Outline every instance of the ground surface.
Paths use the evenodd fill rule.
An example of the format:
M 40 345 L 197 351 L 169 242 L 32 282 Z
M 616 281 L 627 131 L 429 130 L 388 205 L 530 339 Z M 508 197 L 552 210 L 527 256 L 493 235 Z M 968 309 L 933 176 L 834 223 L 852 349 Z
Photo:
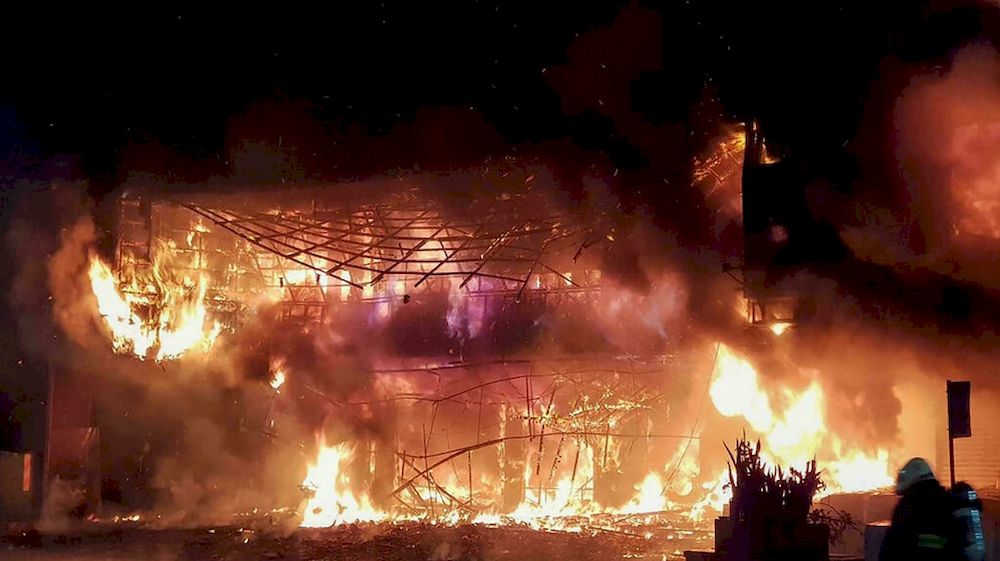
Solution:
M 622 559 L 662 560 L 682 558 L 681 550 L 705 546 L 711 537 L 704 533 L 674 533 L 664 530 L 645 530 L 642 535 L 612 531 L 592 531 L 585 534 L 541 532 L 525 527 L 497 527 L 475 526 L 444 527 L 413 523 L 398 525 L 356 525 L 324 529 L 299 529 L 285 535 L 272 531 L 254 531 L 231 528 L 188 530 L 156 530 L 137 528 L 105 528 L 61 536 L 7 537 L 0 545 L 0 559 L 7 561 L 189 561 L 248 561 L 252 560 L 315 561 L 334 560 L 409 561 L 496 560 L 525 561 L 563 559 L 595 560 Z

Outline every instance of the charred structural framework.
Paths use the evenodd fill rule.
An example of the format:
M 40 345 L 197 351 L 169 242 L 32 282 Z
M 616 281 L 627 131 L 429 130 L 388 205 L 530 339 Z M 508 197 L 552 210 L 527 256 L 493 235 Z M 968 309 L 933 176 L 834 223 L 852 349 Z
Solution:
M 416 290 L 432 281 L 443 280 L 473 296 L 492 294 L 513 297 L 518 302 L 527 294 L 594 292 L 600 288 L 600 270 L 586 263 L 585 250 L 604 238 L 599 229 L 536 199 L 509 199 L 476 203 L 459 212 L 409 196 L 390 202 L 317 208 L 315 202 L 305 209 L 291 205 L 261 210 L 166 200 L 153 202 L 143 197 L 123 198 L 118 216 L 116 260 L 119 271 L 128 274 L 129 269 L 150 267 L 164 250 L 171 254 L 171 268 L 210 272 L 215 305 L 276 289 L 287 316 L 320 321 L 331 298 L 378 301 Z M 233 236 L 218 236 L 220 230 Z
M 693 179 L 713 207 L 725 209 L 742 223 L 742 262 L 723 264 L 723 270 L 742 285 L 748 324 L 767 328 L 779 333 L 790 326 L 805 320 L 810 304 L 804 294 L 788 282 L 798 272 L 837 263 L 845 255 L 835 232 L 813 219 L 806 198 L 805 186 L 809 176 L 808 166 L 792 153 L 779 157 L 767 148 L 763 131 L 754 119 L 742 126 L 742 132 L 725 135 L 705 158 L 695 160 Z M 733 200 L 739 200 L 738 208 L 730 208 Z
M 254 301 L 266 300 L 279 311 L 275 320 L 310 325 L 328 321 L 331 310 L 368 309 L 372 315 L 387 317 L 404 308 L 413 295 L 436 290 L 462 298 L 448 303 L 447 324 L 471 337 L 490 311 L 518 303 L 558 309 L 574 304 L 590 307 L 600 300 L 601 273 L 588 249 L 606 239 L 607 232 L 599 225 L 535 197 L 507 196 L 475 202 L 458 210 L 409 194 L 375 203 L 322 205 L 314 201 L 268 205 L 133 196 L 121 198 L 116 227 L 115 264 L 122 285 L 141 292 L 148 288 L 127 278 L 152 274 L 201 275 L 208 279 L 205 302 L 214 318 L 237 331 Z M 667 400 L 658 387 L 679 365 L 667 355 L 625 356 L 597 348 L 568 354 L 482 352 L 475 361 L 422 351 L 381 355 L 368 373 L 381 389 L 348 402 L 315 379 L 299 387 L 347 420 L 377 417 L 395 420 L 389 430 L 362 438 L 356 451 L 365 458 L 359 478 L 368 480 L 373 501 L 408 511 L 510 511 L 525 503 L 542 509 L 557 498 L 613 504 L 629 499 L 657 441 L 692 437 L 667 434 L 667 420 L 656 414 Z M 274 394 L 262 417 L 262 432 L 272 437 L 280 431 L 281 409 Z M 143 300 L 156 304 L 155 293 Z

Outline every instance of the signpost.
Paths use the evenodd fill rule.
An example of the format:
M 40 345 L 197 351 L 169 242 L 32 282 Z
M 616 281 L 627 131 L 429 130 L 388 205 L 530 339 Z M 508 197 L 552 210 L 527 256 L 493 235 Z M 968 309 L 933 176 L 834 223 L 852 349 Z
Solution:
M 954 451 L 954 438 L 972 437 L 970 404 L 971 382 L 965 381 L 954 381 L 948 380 L 947 385 L 948 410 L 949 454 L 951 487 L 956 484 Z

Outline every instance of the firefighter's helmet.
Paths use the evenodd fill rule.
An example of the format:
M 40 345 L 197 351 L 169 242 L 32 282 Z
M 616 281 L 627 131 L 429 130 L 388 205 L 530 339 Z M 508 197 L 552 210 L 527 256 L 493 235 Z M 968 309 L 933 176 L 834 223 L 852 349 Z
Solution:
M 899 471 L 896 484 L 896 491 L 897 495 L 902 495 L 915 484 L 922 481 L 935 480 L 936 478 L 932 471 L 930 466 L 927 461 L 922 458 L 913 458 L 906 463 Z

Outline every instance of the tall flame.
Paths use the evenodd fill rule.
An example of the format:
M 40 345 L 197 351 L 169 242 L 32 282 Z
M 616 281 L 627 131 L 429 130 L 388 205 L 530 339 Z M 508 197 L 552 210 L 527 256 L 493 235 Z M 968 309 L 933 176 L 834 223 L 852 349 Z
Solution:
M 305 505 L 301 527 L 328 527 L 340 524 L 381 520 L 385 518 L 385 514 L 374 508 L 367 493 L 355 495 L 350 477 L 347 472 L 354 458 L 354 448 L 343 442 L 333 445 L 327 445 L 325 434 L 320 434 L 317 438 L 318 453 L 314 463 L 310 465 L 302 486 L 313 493 Z
M 207 326 L 207 310 L 205 306 L 206 278 L 201 274 L 196 282 L 170 283 L 161 281 L 162 277 L 154 268 L 154 282 L 143 283 L 134 278 L 126 291 L 121 290 L 110 267 L 94 254 L 90 260 L 88 273 L 92 291 L 97 301 L 97 309 L 111 332 L 112 346 L 116 353 L 132 354 L 141 359 L 148 358 L 152 350 L 156 349 L 155 360 L 159 361 L 177 358 L 192 349 L 209 350 L 222 328 L 216 321 Z M 143 308 L 151 310 L 147 315 L 139 313 Z
M 756 370 L 749 362 L 739 357 L 727 345 L 720 345 L 714 377 L 709 392 L 713 403 L 720 414 L 727 417 L 740 416 L 746 419 L 754 429 L 761 432 L 770 430 L 774 422 L 773 413 L 771 409 L 768 396 L 760 386 Z
M 767 393 L 761 386 L 757 371 L 749 361 L 725 345 L 720 344 L 717 362 L 709 393 L 718 412 L 727 417 L 743 417 L 762 439 L 762 456 L 770 463 L 800 467 L 815 456 L 825 468 L 824 475 L 828 493 L 865 491 L 892 485 L 892 479 L 887 450 L 880 449 L 871 454 L 859 449 L 845 448 L 842 441 L 830 435 L 826 425 L 825 397 L 821 386 L 815 380 L 803 391 L 797 392 L 789 388 L 776 388 L 787 404 L 783 411 L 775 410 Z
M 595 516 L 626 515 L 621 520 L 639 520 L 639 516 L 678 511 L 679 506 L 666 497 L 665 490 L 690 497 L 688 519 L 697 524 L 720 512 L 733 495 L 727 470 L 703 474 L 697 462 L 697 443 L 680 448 L 663 468 L 650 470 L 636 486 L 632 498 L 619 507 L 600 504 L 592 495 L 596 464 L 593 447 L 581 441 L 573 462 L 541 471 L 534 451 L 527 451 L 520 479 L 524 494 L 520 503 L 511 513 L 500 513 L 495 510 L 499 502 L 484 501 L 469 488 L 471 482 L 461 481 L 455 472 L 436 479 L 434 486 L 422 491 L 423 500 L 442 505 L 441 510 L 427 514 L 433 522 L 447 524 L 469 519 L 456 508 L 454 498 L 468 496 L 471 504 L 483 508 L 470 521 L 483 524 L 522 523 L 534 528 L 580 532 Z M 827 484 L 826 492 L 859 492 L 892 484 L 886 450 L 871 452 L 849 447 L 827 429 L 823 387 L 815 381 L 799 391 L 777 385 L 768 395 L 756 370 L 749 360 L 722 344 L 709 391 L 713 403 L 722 416 L 743 418 L 762 438 L 764 460 L 769 463 L 798 467 L 817 456 Z M 323 435 L 318 436 L 318 453 L 302 485 L 312 493 L 305 506 L 302 527 L 321 527 L 364 521 L 400 520 L 403 515 L 374 508 L 365 481 L 352 480 L 350 474 L 357 468 L 354 448 L 346 442 L 328 446 Z M 503 486 L 502 481 L 480 480 L 486 488 Z M 501 407 L 501 437 L 509 419 Z
M 144 359 L 155 340 L 155 334 L 136 314 L 130 305 L 119 292 L 117 283 L 111 270 L 105 263 L 95 256 L 90 260 L 89 275 L 92 289 L 97 301 L 99 314 L 104 318 L 112 334 L 114 351 L 122 353 L 130 352 Z

